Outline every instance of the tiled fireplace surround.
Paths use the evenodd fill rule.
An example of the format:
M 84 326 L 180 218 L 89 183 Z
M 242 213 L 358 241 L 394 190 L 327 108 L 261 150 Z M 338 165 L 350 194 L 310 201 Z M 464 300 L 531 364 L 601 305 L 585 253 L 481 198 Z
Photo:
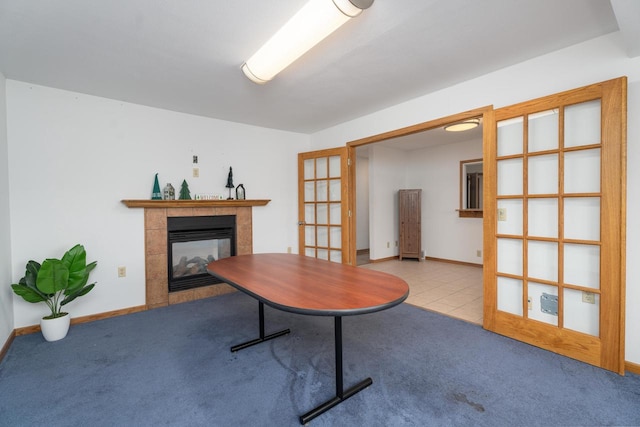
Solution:
M 167 233 L 167 217 L 215 216 L 224 215 L 236 215 L 236 255 L 252 254 L 252 207 L 248 207 L 188 207 L 144 208 L 145 243 L 146 305 L 149 309 L 233 292 L 234 288 L 224 283 L 217 284 L 181 291 L 169 293 L 168 288 Z

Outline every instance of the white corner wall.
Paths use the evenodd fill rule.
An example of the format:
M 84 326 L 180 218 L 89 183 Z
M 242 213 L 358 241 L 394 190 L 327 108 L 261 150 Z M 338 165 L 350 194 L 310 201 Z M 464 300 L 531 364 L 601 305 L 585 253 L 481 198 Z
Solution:
M 395 245 L 399 238 L 397 192 L 401 188 L 422 190 L 422 249 L 428 257 L 478 264 L 482 264 L 482 257 L 477 257 L 477 250 L 482 250 L 482 219 L 470 218 L 459 218 L 459 161 L 482 157 L 482 140 L 473 140 L 459 143 L 436 146 L 407 152 L 375 145 L 370 147 L 370 159 L 359 159 L 356 163 L 357 240 L 358 248 L 369 247 L 371 260 L 384 259 L 398 254 L 398 249 Z M 361 184 L 368 178 L 371 183 L 365 187 Z M 367 206 L 361 206 L 366 199 L 371 201 Z M 367 237 L 367 243 L 360 240 Z
M 369 217 L 370 259 L 377 260 L 397 256 L 399 252 L 396 243 L 399 235 L 398 196 L 398 190 L 406 188 L 406 180 L 405 167 L 406 157 L 405 152 L 387 147 L 377 146 L 371 146 L 369 157 L 369 198 L 370 202 Z
M 458 213 L 460 196 L 460 184 L 459 165 L 461 160 L 482 158 L 482 140 L 474 140 L 452 144 L 440 145 L 424 149 L 412 151 L 408 154 L 406 164 L 407 188 L 422 188 L 422 247 L 428 257 L 478 264 L 482 264 L 482 257 L 477 257 L 477 250 L 483 250 L 482 218 L 460 218 Z
M 357 164 L 356 171 L 356 249 L 370 249 L 369 242 L 369 160 L 365 157 L 358 157 L 356 163 Z
M 14 328 L 12 296 L 12 291 L 9 284 L 13 283 L 11 271 L 10 220 L 9 193 L 8 167 L 9 163 L 8 158 L 7 128 L 6 115 L 6 81 L 4 76 L 0 72 L 0 237 L 0 281 L 0 343 L 4 343 L 8 339 Z
M 627 230 L 626 329 L 627 334 L 625 356 L 627 361 L 640 365 L 640 334 L 637 329 L 640 324 L 640 282 L 640 267 L 636 261 L 640 252 L 640 235 L 636 219 L 640 217 L 640 202 L 637 195 L 640 176 L 635 165 L 640 164 L 640 127 L 638 102 L 640 98 L 640 57 L 628 58 L 620 33 L 613 33 L 490 73 L 483 76 L 409 101 L 313 134 L 311 138 L 311 148 L 316 150 L 344 145 L 344 141 L 351 141 L 488 105 L 498 108 L 563 91 L 623 76 L 628 77 L 628 145 L 627 210 L 628 226 Z
M 253 208 L 253 252 L 286 252 L 287 247 L 297 248 L 297 153 L 309 150 L 309 136 L 250 126 L 179 113 L 8 80 L 7 85 L 7 109 L 11 228 L 12 280 L 20 279 L 27 260 L 58 256 L 76 243 L 85 244 L 89 260 L 99 261 L 91 279 L 99 282 L 90 294 L 71 303 L 69 309 L 73 316 L 82 316 L 142 305 L 145 301 L 143 210 L 126 208 L 121 199 L 150 199 L 154 175 L 158 173 L 161 188 L 169 181 L 178 191 L 183 179 L 187 180 L 191 193 L 227 194 L 225 187 L 229 166 L 233 167 L 235 184 L 244 184 L 248 199 L 272 199 L 267 206 Z M 27 303 L 14 295 L 14 328 L 37 324 L 47 310 L 44 305 Z M 199 157 L 200 178 L 192 178 L 192 155 Z M 0 135 L 0 165 L 7 163 L 3 142 Z M 117 278 L 117 266 L 127 266 L 127 278 Z M 0 211 L 0 227 L 6 229 L 4 216 Z M 7 188 L 0 177 L 0 191 Z M 0 263 L 8 258 L 0 256 Z
M 638 166 L 640 162 L 640 119 L 640 79 L 628 84 L 628 104 L 627 117 L 628 121 L 627 168 L 627 240 L 626 269 L 626 327 L 625 331 L 626 353 L 626 360 L 636 363 L 640 363 L 640 261 L 640 220 L 640 170 Z

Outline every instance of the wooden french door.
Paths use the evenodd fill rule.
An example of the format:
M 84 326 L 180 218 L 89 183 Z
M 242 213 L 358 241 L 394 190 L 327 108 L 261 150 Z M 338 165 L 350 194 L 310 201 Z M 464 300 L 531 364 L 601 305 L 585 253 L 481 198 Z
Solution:
M 347 147 L 302 153 L 298 155 L 299 190 L 298 195 L 299 253 L 308 256 L 340 263 L 350 263 L 349 236 L 349 218 L 347 185 L 348 175 L 348 168 Z
M 484 165 L 484 252 L 484 328 L 621 374 L 624 370 L 624 325 L 626 186 L 626 78 L 619 78 L 493 111 L 495 122 L 485 124 Z

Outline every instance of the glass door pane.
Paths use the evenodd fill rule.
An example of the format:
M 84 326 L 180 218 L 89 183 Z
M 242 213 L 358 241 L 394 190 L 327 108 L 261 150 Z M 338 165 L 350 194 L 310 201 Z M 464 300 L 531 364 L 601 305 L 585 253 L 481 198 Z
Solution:
M 539 199 L 530 199 L 528 203 L 528 236 L 539 237 L 558 238 L 558 198 L 541 198 Z
M 569 329 L 594 336 L 599 336 L 600 295 L 598 294 L 572 289 L 564 289 L 564 309 L 565 313 L 564 326 Z
M 558 110 L 556 109 L 528 115 L 528 152 L 533 152 L 557 149 L 559 145 L 558 140 L 559 133 L 558 130 L 559 117 Z
M 601 149 L 594 149 L 566 152 L 564 158 L 564 193 L 596 193 L 600 192 L 600 175 Z
M 513 119 L 501 121 L 497 123 L 497 156 L 500 157 L 522 154 L 523 152 L 523 117 L 517 117 Z
M 497 201 L 498 209 L 497 230 L 499 235 L 509 235 L 522 236 L 523 232 L 523 199 L 503 199 Z
M 528 194 L 558 194 L 558 154 L 551 154 L 551 155 L 531 156 L 528 162 L 528 174 L 527 178 L 528 184 Z
M 517 158 L 515 159 L 508 159 L 499 161 L 497 166 L 498 188 L 498 195 L 523 195 L 523 163 L 521 158 Z
M 596 289 L 600 289 L 600 246 L 596 245 L 576 244 L 564 244 L 564 283 L 589 288 Z
M 503 277 L 498 277 L 497 280 L 497 306 L 498 310 L 521 316 L 523 315 L 523 306 L 522 302 L 523 288 L 522 280 Z
M 576 197 L 574 198 L 566 198 L 564 202 L 564 237 L 568 239 L 600 241 L 600 199 L 596 197 Z
M 601 99 L 590 101 L 577 104 L 565 107 L 564 147 L 575 147 L 584 145 L 601 144 Z

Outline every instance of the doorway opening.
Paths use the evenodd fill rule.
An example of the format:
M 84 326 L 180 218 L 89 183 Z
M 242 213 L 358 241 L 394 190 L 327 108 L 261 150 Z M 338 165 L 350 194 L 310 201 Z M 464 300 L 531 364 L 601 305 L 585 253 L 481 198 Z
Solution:
M 353 191 L 351 226 L 353 241 L 354 258 L 360 266 L 390 272 L 414 282 L 409 303 L 482 324 L 482 285 L 483 221 L 481 217 L 459 217 L 461 188 L 459 164 L 462 160 L 483 158 L 483 126 L 463 132 L 446 132 L 443 126 L 478 117 L 482 125 L 483 117 L 492 107 L 475 110 L 348 143 Z M 397 191 L 404 188 L 422 188 L 422 255 L 419 262 L 409 259 L 398 262 L 399 228 Z M 468 309 L 473 301 L 476 309 Z

